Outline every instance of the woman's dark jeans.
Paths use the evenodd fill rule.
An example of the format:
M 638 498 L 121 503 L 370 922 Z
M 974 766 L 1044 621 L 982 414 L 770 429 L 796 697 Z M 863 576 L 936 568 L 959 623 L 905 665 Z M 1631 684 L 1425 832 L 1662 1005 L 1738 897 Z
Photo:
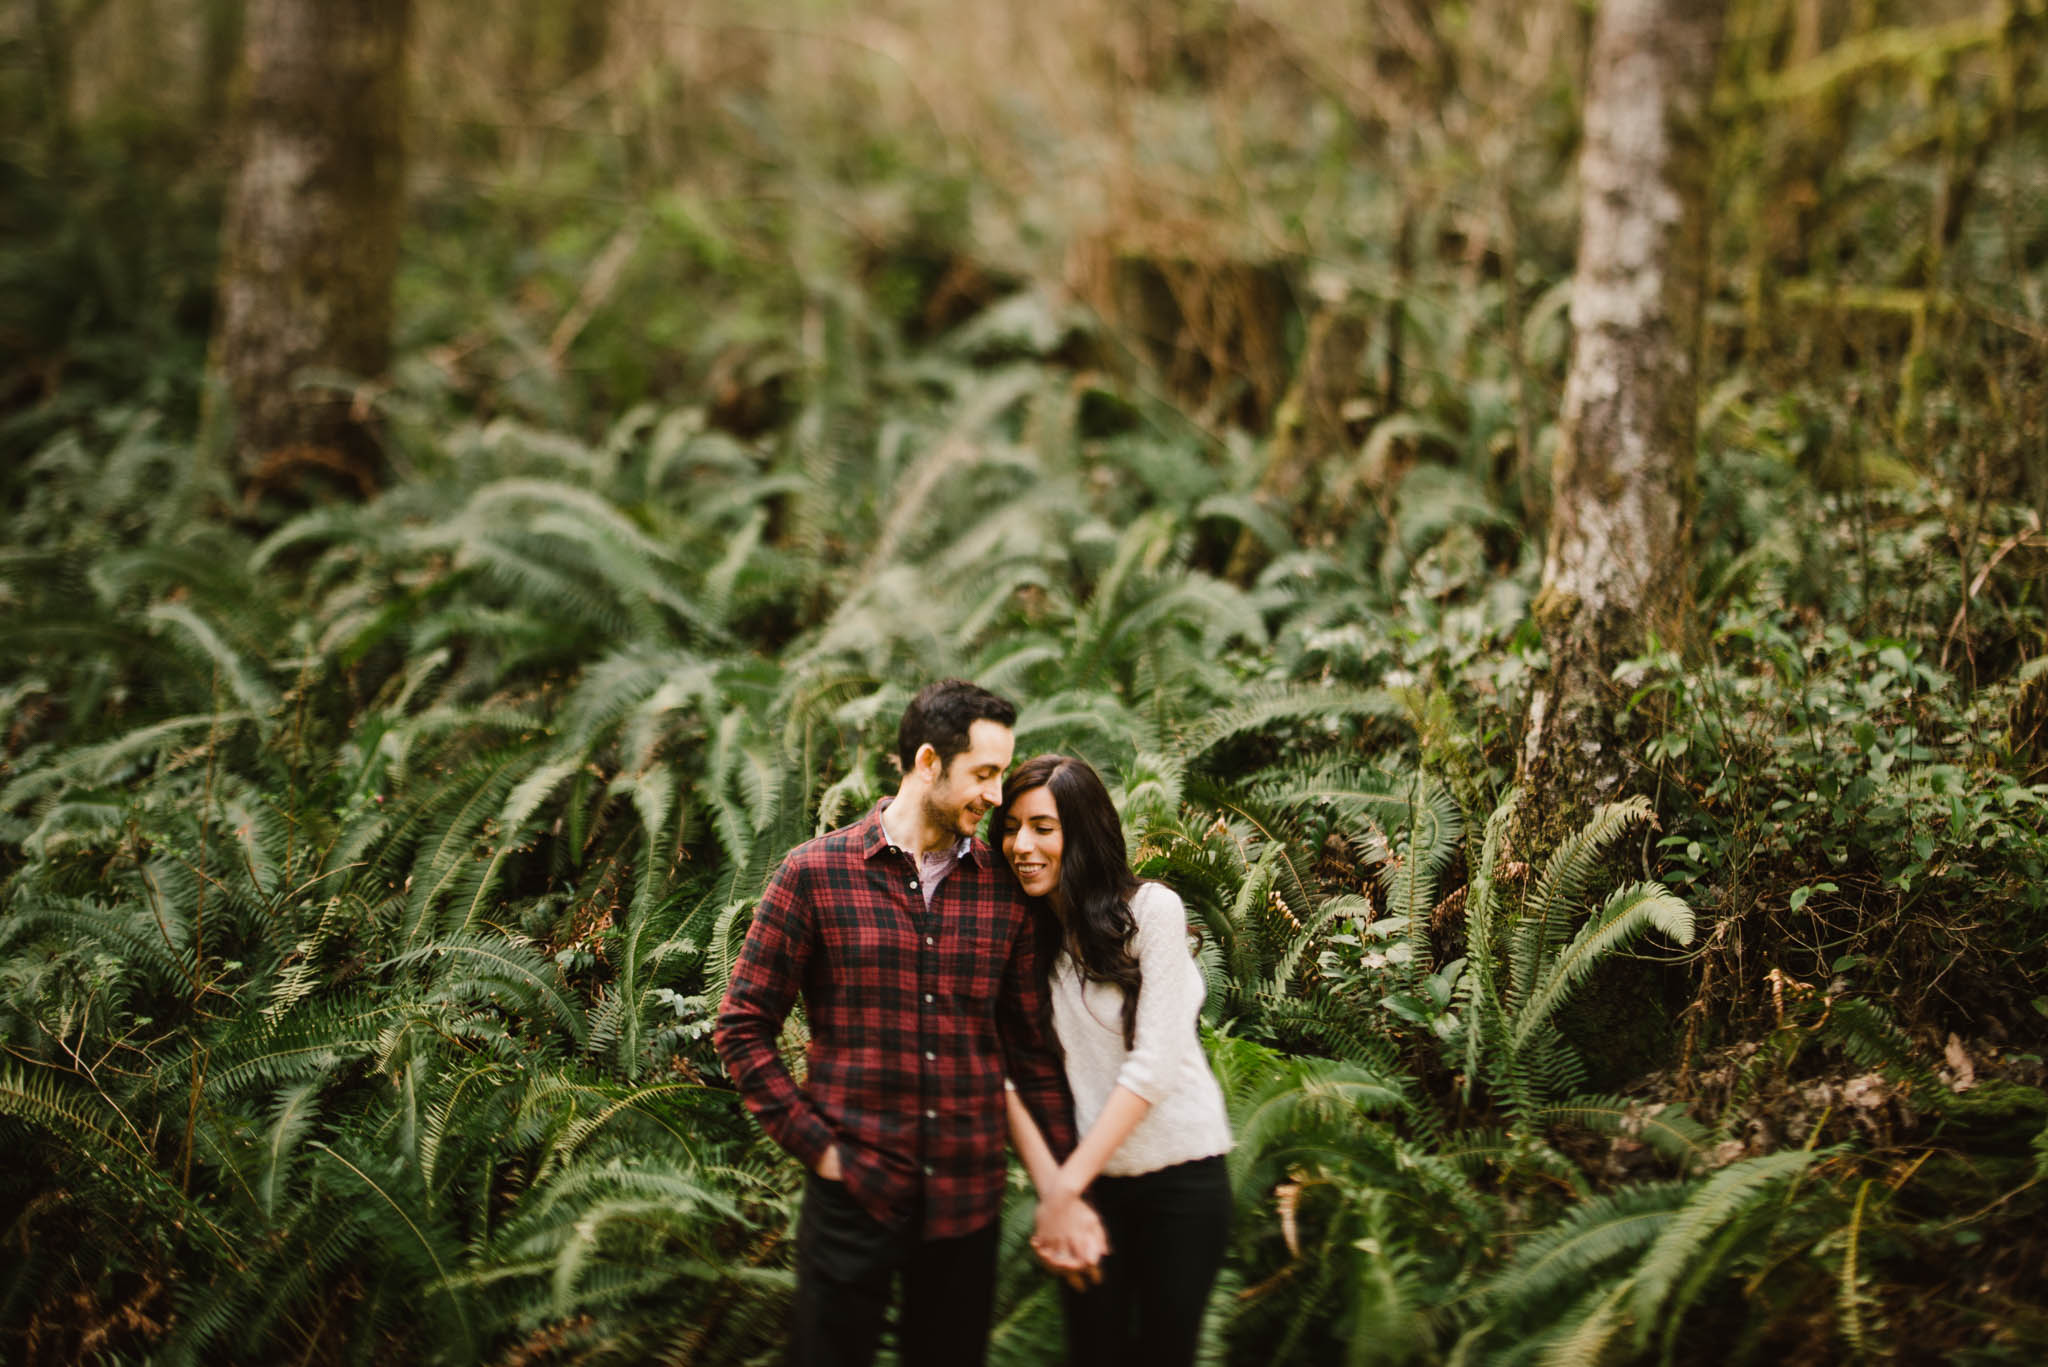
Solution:
M 1070 1365 L 1077 1367 L 1183 1367 L 1194 1362 L 1207 1299 L 1226 1252 L 1232 1201 L 1225 1159 L 1216 1155 L 1132 1177 L 1098 1177 L 1089 1194 L 1104 1223 L 1110 1245 L 1101 1284 L 1083 1292 L 1063 1289 Z

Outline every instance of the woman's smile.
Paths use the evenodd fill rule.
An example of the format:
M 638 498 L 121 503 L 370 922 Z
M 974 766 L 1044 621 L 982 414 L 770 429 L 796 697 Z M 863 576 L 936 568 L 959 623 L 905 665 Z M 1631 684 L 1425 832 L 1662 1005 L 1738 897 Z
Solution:
M 1058 814 L 1051 792 L 1040 786 L 1021 795 L 1009 806 L 1001 849 L 1027 895 L 1041 898 L 1050 896 L 1058 888 L 1063 849 L 1063 837 Z

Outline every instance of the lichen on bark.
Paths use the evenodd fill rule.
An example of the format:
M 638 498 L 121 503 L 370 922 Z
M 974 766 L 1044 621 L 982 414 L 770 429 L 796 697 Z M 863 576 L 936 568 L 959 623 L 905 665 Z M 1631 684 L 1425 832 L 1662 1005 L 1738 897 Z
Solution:
M 405 59 L 412 0 L 266 0 L 251 7 L 247 23 L 248 98 L 239 139 L 239 166 L 225 219 L 206 444 L 226 449 L 236 481 L 249 493 L 293 489 L 314 470 L 361 494 L 375 487 L 380 462 L 350 397 L 316 381 L 322 373 L 351 380 L 373 379 L 387 367 L 404 177 Z
M 1535 853 L 1597 803 L 1619 796 L 1632 781 L 1631 742 L 1615 721 L 1626 700 L 1614 681 L 1614 668 L 1656 638 L 1682 643 L 1688 610 L 1688 545 L 1692 507 L 1698 346 L 1705 260 L 1709 150 L 1706 123 L 1722 14 L 1714 0 L 1606 0 L 1597 19 L 1580 171 L 1581 225 L 1571 316 L 1574 339 L 1553 473 L 1554 503 L 1542 587 L 1534 609 L 1550 660 L 1525 720 L 1519 779 L 1530 794 L 1519 842 Z

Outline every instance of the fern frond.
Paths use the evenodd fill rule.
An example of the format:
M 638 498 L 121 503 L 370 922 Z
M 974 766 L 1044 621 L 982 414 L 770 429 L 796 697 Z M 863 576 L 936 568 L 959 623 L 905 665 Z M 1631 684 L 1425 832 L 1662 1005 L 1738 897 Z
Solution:
M 587 1026 L 582 1010 L 563 985 L 559 968 L 526 944 L 510 936 L 460 933 L 400 954 L 382 963 L 379 968 L 400 968 L 435 962 L 433 1001 L 461 1002 L 483 998 L 507 1007 L 524 1009 L 549 1019 L 579 1045 L 586 1039 Z
M 1701 1182 L 1656 1239 L 1629 1280 L 1627 1306 L 1637 1325 L 1651 1324 L 1672 1289 L 1715 1231 L 1741 1217 L 1771 1196 L 1777 1186 L 1795 1178 L 1823 1154 L 1809 1150 L 1788 1150 L 1736 1162 Z
M 1234 705 L 1214 711 L 1190 727 L 1179 739 L 1182 752 L 1192 760 L 1228 741 L 1279 722 L 1305 722 L 1338 718 L 1399 719 L 1402 713 L 1397 702 L 1383 690 L 1340 687 L 1317 687 L 1290 685 L 1259 685 L 1247 690 Z
M 1484 1052 L 1499 1046 L 1502 1029 L 1503 1007 L 1501 948 L 1496 937 L 1499 907 L 1495 878 L 1507 833 L 1521 799 L 1520 789 L 1511 787 L 1486 822 L 1480 860 L 1471 877 L 1466 907 L 1468 971 L 1459 984 L 1460 996 L 1467 1006 L 1466 1092 L 1467 1098 L 1480 1075 Z
M 1818 1031 L 1860 1067 L 1881 1070 L 1910 1085 L 1915 1104 L 1934 1111 L 1948 1110 L 1957 1097 L 1940 1082 L 1914 1043 L 1879 1005 L 1863 997 L 1846 995 L 1832 999 Z
M 1860 1186 L 1849 1222 L 1843 1231 L 1841 1264 L 1837 1286 L 1837 1313 L 1843 1336 L 1859 1360 L 1870 1355 L 1871 1344 L 1865 1320 L 1866 1306 L 1874 1304 L 1876 1299 L 1865 1288 L 1860 1259 L 1862 1234 L 1867 1201 L 1875 1180 L 1866 1180 Z
M 1559 1124 L 1576 1126 L 1596 1133 L 1640 1138 L 1661 1156 L 1686 1170 L 1705 1162 L 1712 1131 L 1690 1116 L 1683 1102 L 1655 1108 L 1617 1096 L 1596 1095 L 1576 1097 L 1564 1102 L 1534 1107 L 1523 1114 L 1523 1118 L 1534 1125 Z
M 1657 883 L 1637 883 L 1616 891 L 1555 958 L 1536 962 L 1524 1002 L 1517 1008 L 1510 1043 L 1515 1050 L 1526 1048 L 1537 1032 L 1551 1028 L 1551 1016 L 1591 975 L 1600 962 L 1654 927 L 1681 945 L 1691 943 L 1694 921 L 1689 905 Z
M 565 781 L 583 769 L 581 758 L 573 757 L 544 763 L 513 785 L 496 817 L 495 847 L 489 861 L 475 880 L 474 888 L 453 927 L 458 932 L 466 932 L 487 918 L 493 908 L 507 858 L 524 842 L 528 825 L 539 808 Z
M 192 733 L 203 732 L 218 740 L 232 736 L 241 726 L 260 724 L 261 716 L 245 709 L 173 717 L 132 729 L 108 741 L 77 747 L 60 757 L 25 772 L 0 791 L 0 811 L 19 811 L 24 805 L 70 783 L 103 784 L 126 767 L 174 746 L 186 746 Z
M 174 1221 L 208 1237 L 217 1248 L 233 1254 L 234 1242 L 230 1235 L 168 1180 L 127 1118 L 105 1101 L 87 1096 L 53 1078 L 27 1074 L 10 1065 L 0 1069 L 0 1114 L 46 1132 L 58 1141 L 64 1164 L 83 1182 L 109 1182 L 146 1207 L 165 1212 Z
M 701 1137 L 696 1117 L 685 1110 L 671 1112 L 656 1104 L 664 1099 L 685 1098 L 718 1100 L 727 1094 L 696 1083 L 680 1082 L 624 1089 L 592 1087 L 579 1089 L 594 1099 L 606 1102 L 599 1110 L 568 1123 L 555 1145 L 556 1153 L 564 1158 L 581 1148 L 592 1136 L 619 1117 L 630 1115 L 651 1123 L 652 1128 L 674 1143 L 679 1153 L 696 1154 Z
M 1548 1343 L 1541 1361 L 1544 1367 L 1603 1367 L 1609 1345 L 1623 1326 L 1622 1302 L 1627 1283 L 1606 1287 L 1596 1286 L 1584 1294 L 1568 1314 L 1561 1332 Z
M 388 1188 L 350 1158 L 322 1141 L 314 1140 L 308 1145 L 352 1177 L 392 1214 L 410 1235 L 409 1248 L 416 1245 L 434 1271 L 433 1286 L 443 1290 L 459 1324 L 465 1344 L 474 1352 L 475 1336 L 466 1299 L 452 1290 L 449 1284 L 449 1264 L 454 1260 L 451 1249 L 445 1257 L 441 1240 L 432 1236 L 406 1205 L 397 1200 Z
M 433 807 L 459 802 L 449 814 L 434 821 L 435 827 L 410 876 L 411 887 L 407 897 L 405 943 L 416 947 L 426 938 L 438 907 L 467 877 L 476 875 L 474 845 L 485 822 L 496 812 L 503 810 L 513 791 L 533 773 L 537 747 L 530 742 L 514 744 L 485 756 L 454 775 L 433 800 Z
M 1305 995 L 1270 993 L 1256 997 L 1268 1029 L 1281 1041 L 1301 1040 L 1314 1044 L 1330 1056 L 1394 1076 L 1401 1071 L 1399 1043 L 1387 1028 L 1385 1014 L 1342 994 L 1321 986 Z
M 286 1088 L 278 1095 L 262 1140 L 263 1159 L 257 1194 L 265 1213 L 275 1215 L 288 1173 L 288 1165 L 292 1152 L 306 1135 L 317 1112 L 317 1102 L 325 1079 L 315 1078 Z
M 1534 991 L 1536 977 L 1566 936 L 1571 922 L 1585 899 L 1603 851 L 1636 825 L 1655 820 L 1647 798 L 1637 795 L 1621 802 L 1602 805 L 1585 824 L 1565 837 L 1549 857 L 1534 892 L 1514 930 L 1509 999 L 1518 1006 Z
M 1352 1329 L 1346 1359 L 1348 1367 L 1370 1367 L 1427 1360 L 1435 1347 L 1437 1334 L 1432 1311 L 1433 1287 L 1427 1264 L 1389 1209 L 1394 1203 L 1387 1192 L 1370 1192 L 1360 1204 L 1365 1236 L 1352 1242 L 1358 1256 L 1354 1275 L 1347 1288 Z
M 1503 1268 L 1485 1283 L 1481 1295 L 1501 1312 L 1543 1319 L 1559 1293 L 1581 1286 L 1623 1258 L 1640 1252 L 1657 1238 L 1692 1191 L 1691 1184 L 1676 1182 L 1635 1185 L 1591 1198 L 1523 1242 Z
M 154 605 L 145 615 L 147 621 L 180 632 L 179 640 L 195 648 L 250 716 L 257 718 L 260 728 L 280 704 L 278 692 L 263 675 L 261 670 L 232 649 L 213 626 L 185 603 L 171 602 Z
M 325 1078 L 346 1061 L 368 1057 L 395 1012 L 391 1004 L 358 995 L 337 1000 L 308 1002 L 272 1021 L 257 1012 L 249 1025 L 216 1048 L 209 1061 L 206 1084 L 208 1094 L 226 1099 L 251 1088 L 280 1086 Z
M 1243 1113 L 1232 1120 L 1237 1141 L 1253 1153 L 1285 1145 L 1296 1147 L 1307 1137 L 1324 1137 L 1336 1144 L 1338 1135 L 1354 1133 L 1360 1125 L 1373 1125 L 1372 1117 L 1400 1113 L 1410 1104 L 1402 1086 L 1388 1077 L 1352 1063 L 1299 1058 L 1285 1071 L 1280 1085 L 1268 1085 Z

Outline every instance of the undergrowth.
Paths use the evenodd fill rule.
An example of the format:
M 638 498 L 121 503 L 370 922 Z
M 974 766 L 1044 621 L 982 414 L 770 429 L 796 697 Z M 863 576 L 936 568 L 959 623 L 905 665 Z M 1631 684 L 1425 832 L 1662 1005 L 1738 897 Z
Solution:
M 1035 232 L 1056 210 L 1021 187 L 918 162 L 929 127 L 807 143 L 814 126 L 749 89 L 702 122 L 726 196 L 662 186 L 618 147 L 505 189 L 463 191 L 441 142 L 406 255 L 395 374 L 366 391 L 394 478 L 377 498 L 292 513 L 245 502 L 194 438 L 212 257 L 204 160 L 109 170 L 126 134 L 87 127 L 74 180 L 41 175 L 8 143 L 22 224 L 0 262 L 13 301 L 0 406 L 0 1127 L 13 1160 L 0 1175 L 0 1343 L 9 1362 L 760 1362 L 773 1357 L 787 1300 L 797 1169 L 744 1118 L 709 1045 L 710 1018 L 760 886 L 785 851 L 889 789 L 889 726 L 919 680 L 957 672 L 1020 698 L 1019 750 L 1073 749 L 1110 777 L 1140 868 L 1186 898 L 1208 991 L 1203 1030 L 1232 1113 L 1236 1235 L 1207 1329 L 1209 1360 L 1289 1363 L 2034 1361 L 2043 1353 L 2041 1195 L 2047 1170 L 2048 546 L 2029 487 L 1986 457 L 2037 418 L 2013 329 L 1962 309 L 1926 313 L 1935 338 L 1786 310 L 1767 337 L 1716 323 L 1719 383 L 1703 411 L 1693 639 L 1659 643 L 1615 678 L 1613 703 L 1653 722 L 1634 788 L 1534 865 L 1507 843 L 1519 722 L 1542 651 L 1530 617 L 1565 336 L 1569 241 L 1542 163 L 1503 161 L 1509 242 L 1441 121 L 1378 153 L 1385 115 L 1328 93 L 1277 102 L 1296 136 L 1259 190 L 1297 215 L 1279 233 L 1292 302 L 1271 333 L 1298 350 L 1325 309 L 1369 319 L 1331 440 L 1290 502 L 1273 471 L 1311 394 L 1254 430 L 1226 356 L 1191 396 L 1019 244 L 977 254 L 977 227 L 1012 207 Z M 1285 26 L 1222 5 L 1167 34 L 1131 117 L 1194 160 L 1205 62 L 1308 62 Z M 993 1360 L 1047 1362 L 1058 1304 L 1028 1257 L 1022 1181 L 1005 1217 Z M 1743 83 L 1761 48 L 1740 52 L 1728 159 L 1752 170 L 1781 156 Z M 623 267 L 572 337 L 581 264 L 617 245 Z M 1983 228 L 1952 244 L 1951 272 L 2031 251 Z M 1644 1065 L 1617 1069 L 1595 1005 L 1620 999 Z M 1568 138 L 1572 94 L 1544 86 L 1527 110 L 1544 137 Z M 1740 216 L 1728 251 L 1787 272 L 1767 231 Z M 800 213 L 793 184 L 855 222 L 837 238 Z M 564 213 L 624 183 L 636 196 L 618 219 Z M 1890 146 L 1891 105 L 1853 128 L 1855 147 Z M 1162 255 L 1130 222 L 1109 256 Z M 130 253 L 140 202 L 167 228 Z

